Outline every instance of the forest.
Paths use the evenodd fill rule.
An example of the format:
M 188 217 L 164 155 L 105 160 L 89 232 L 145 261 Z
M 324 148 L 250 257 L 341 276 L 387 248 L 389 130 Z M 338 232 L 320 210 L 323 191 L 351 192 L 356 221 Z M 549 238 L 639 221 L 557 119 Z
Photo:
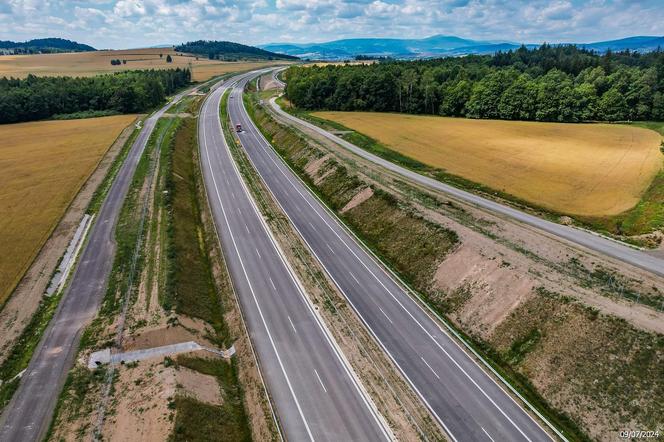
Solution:
M 0 123 L 12 123 L 44 119 L 68 114 L 93 113 L 103 111 L 122 113 L 134 113 L 146 111 L 164 102 L 167 96 L 191 82 L 191 72 L 187 69 L 178 69 L 132 71 L 88 77 L 39 77 L 30 75 L 24 79 L 0 78 Z
M 205 56 L 210 59 L 214 59 L 228 61 L 235 61 L 243 59 L 260 60 L 297 60 L 297 58 L 289 55 L 279 54 L 254 47 L 232 42 L 224 41 L 210 41 L 200 40 L 198 41 L 188 42 L 175 47 L 175 51 Z
M 23 42 L 5 41 L 0 40 L 0 51 L 6 51 L 15 54 L 57 53 L 64 52 L 76 52 L 95 51 L 96 49 L 88 45 L 65 39 L 57 38 L 45 38 L 41 39 L 35 39 Z
M 311 110 L 399 112 L 475 118 L 569 122 L 592 121 L 664 120 L 664 52 L 659 50 L 644 54 L 636 52 L 608 52 L 600 54 L 573 46 L 554 46 L 545 44 L 535 49 L 521 48 L 511 51 L 482 56 L 475 55 L 416 61 L 383 60 L 372 64 L 310 67 L 291 67 L 286 74 L 288 81 L 286 92 L 288 99 L 296 106 Z

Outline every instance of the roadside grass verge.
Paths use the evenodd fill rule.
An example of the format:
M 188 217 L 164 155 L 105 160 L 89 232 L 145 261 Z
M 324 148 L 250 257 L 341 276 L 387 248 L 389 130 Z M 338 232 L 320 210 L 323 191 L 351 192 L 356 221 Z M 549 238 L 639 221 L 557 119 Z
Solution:
M 558 223 L 561 217 L 568 214 L 548 209 L 510 194 L 428 165 L 400 153 L 370 137 L 349 128 L 339 123 L 311 115 L 310 113 L 293 107 L 282 97 L 276 101 L 286 111 L 331 132 L 337 132 L 337 136 L 388 161 L 455 187 L 494 199 L 499 199 L 517 208 Z M 635 207 L 618 215 L 605 217 L 595 217 L 574 215 L 573 220 L 578 225 L 619 239 L 638 246 L 647 247 L 656 247 L 659 243 L 636 237 L 664 228 L 664 169 L 653 180 Z M 632 125 L 654 130 L 664 135 L 664 122 L 640 122 Z
M 221 345 L 230 345 L 230 335 L 223 317 L 224 306 L 215 286 L 201 216 L 201 203 L 199 199 L 198 162 L 195 154 L 197 150 L 197 119 L 185 118 L 181 122 L 170 146 L 164 151 L 163 164 L 165 171 L 165 189 L 164 204 L 168 215 L 166 255 L 168 259 L 167 282 L 163 304 L 166 310 L 174 308 L 177 312 L 201 319 L 211 324 L 217 333 Z
M 161 303 L 166 310 L 173 309 L 178 313 L 201 319 L 211 325 L 215 333 L 206 337 L 221 347 L 227 348 L 234 342 L 234 337 L 224 316 L 227 311 L 224 300 L 233 292 L 226 273 L 216 280 L 211 260 L 212 245 L 202 217 L 205 203 L 202 178 L 198 157 L 198 119 L 185 118 L 180 120 L 177 130 L 167 148 L 162 151 L 162 172 L 164 180 L 163 206 L 166 217 L 166 275 L 165 294 Z M 251 428 L 244 402 L 244 394 L 239 378 L 236 358 L 231 361 L 180 356 L 177 360 L 178 364 L 204 374 L 215 376 L 221 389 L 223 400 L 222 405 L 209 405 L 183 395 L 175 395 L 175 424 L 170 439 L 174 441 L 201 441 L 218 439 L 222 435 L 225 440 L 251 441 Z M 202 101 L 192 100 L 187 108 L 190 113 L 198 112 Z
M 94 192 L 86 210 L 86 213 L 92 215 L 98 212 L 109 190 L 128 154 L 140 131 L 135 125 L 134 129 L 121 150 L 114 160 L 102 182 Z M 141 127 L 145 119 L 141 117 L 140 121 Z
M 385 192 L 374 190 L 374 196 L 344 214 L 339 211 L 355 192 L 343 190 L 345 185 L 359 191 L 357 176 L 346 179 L 348 172 L 335 171 L 326 178 L 316 182 L 306 173 L 305 166 L 318 155 L 305 138 L 293 129 L 279 124 L 257 104 L 255 97 L 246 97 L 245 102 L 248 112 L 263 134 L 284 160 L 363 242 L 371 250 L 389 266 L 409 287 L 421 302 L 431 308 L 441 320 L 451 328 L 479 354 L 536 409 L 571 440 L 584 441 L 590 440 L 568 414 L 555 408 L 542 396 L 528 379 L 507 362 L 505 357 L 489 343 L 465 333 L 450 321 L 446 315 L 451 307 L 444 294 L 435 292 L 431 286 L 432 274 L 438 263 L 459 241 L 455 233 L 436 225 L 435 229 L 422 227 L 429 222 L 408 214 L 407 207 Z M 515 355 L 526 351 L 527 344 L 515 346 Z M 333 159 L 325 167 L 344 168 Z M 336 185 L 325 182 L 329 179 L 340 182 Z M 440 234 L 446 239 L 441 241 Z
M 73 113 L 65 114 L 57 114 L 53 115 L 50 119 L 55 120 L 70 120 L 75 119 L 94 118 L 99 117 L 117 115 L 121 113 L 113 110 L 106 110 L 92 111 L 82 111 Z
M 64 289 L 49 297 L 43 296 L 38 307 L 30 321 L 12 347 L 8 356 L 0 366 L 0 412 L 8 404 L 19 385 L 20 379 L 15 377 L 28 366 L 33 354 L 54 314 L 64 293 Z M 113 162 L 102 183 L 94 193 L 85 213 L 94 214 L 98 211 L 105 196 L 112 182 L 129 151 L 139 131 L 134 129 Z
M 37 310 L 24 330 L 11 349 L 9 355 L 0 367 L 0 406 L 0 413 L 8 403 L 21 382 L 19 378 L 14 379 L 19 373 L 27 367 L 34 352 L 43 334 L 55 312 L 62 296 L 62 291 L 50 297 L 43 297 Z
M 115 345 L 115 334 L 111 327 L 121 310 L 124 299 L 128 297 L 129 304 L 135 298 L 138 284 L 131 283 L 141 273 L 145 260 L 145 253 L 141 249 L 135 258 L 137 242 L 140 236 L 145 234 L 149 224 L 140 222 L 143 211 L 143 190 L 154 160 L 154 151 L 172 131 L 171 122 L 160 118 L 139 161 L 121 210 L 115 232 L 116 249 L 113 265 L 108 280 L 108 284 L 97 315 L 83 331 L 79 342 L 77 354 Z M 74 366 L 68 374 L 66 383 L 58 399 L 46 439 L 51 438 L 59 422 L 67 422 L 76 421 L 79 416 L 89 415 L 96 409 L 97 403 L 90 398 L 101 395 L 104 381 L 109 377 L 106 369 L 98 369 L 91 371 L 84 367 Z M 91 421 L 87 421 L 75 430 L 81 438 L 90 433 Z M 116 372 L 112 382 L 118 377 Z M 86 388 L 77 388 L 82 384 Z

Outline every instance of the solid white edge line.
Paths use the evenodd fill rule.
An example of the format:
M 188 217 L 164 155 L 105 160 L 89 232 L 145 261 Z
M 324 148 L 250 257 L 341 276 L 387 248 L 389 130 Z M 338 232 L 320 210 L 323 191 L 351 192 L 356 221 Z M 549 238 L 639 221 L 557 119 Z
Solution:
M 257 216 L 294 283 L 297 285 L 301 298 L 309 309 L 342 366 L 351 379 L 352 383 L 367 406 L 387 440 L 396 440 L 385 419 L 379 411 L 339 346 L 332 336 L 330 331 L 320 315 L 307 295 L 303 285 L 294 271 L 287 259 L 285 254 L 268 226 L 246 184 L 242 178 L 236 163 L 229 149 L 232 161 L 232 165 L 251 204 Z M 223 137 L 223 135 L 220 118 L 219 119 L 219 127 Z M 244 106 L 242 99 L 242 92 L 240 92 L 240 100 Z M 226 104 L 230 108 L 231 103 Z M 225 141 L 226 147 L 228 148 L 226 140 Z
M 283 171 L 271 156 L 269 156 L 271 160 L 291 185 L 293 188 L 346 247 L 357 260 L 390 295 L 435 344 L 448 358 L 453 363 L 458 367 L 461 371 L 482 394 L 512 425 L 524 438 L 530 442 L 531 440 L 524 432 L 486 392 L 446 350 L 442 346 L 419 321 L 385 285 L 380 279 L 364 262 L 337 232 L 300 191 L 295 185 L 288 175 Z M 397 289 L 401 290 L 396 281 L 392 280 Z M 361 251 L 361 245 L 356 244 Z M 351 272 L 351 276 L 357 280 Z M 389 274 L 385 273 L 390 280 Z M 370 258 L 372 256 L 366 255 Z
M 291 223 L 293 227 L 298 233 L 309 249 L 311 253 L 325 270 L 328 275 L 338 289 L 344 296 L 371 335 L 391 361 L 397 368 L 404 378 L 420 399 L 431 412 L 443 428 L 444 431 L 453 442 L 457 442 L 457 439 L 442 419 L 435 411 L 424 396 L 398 363 L 396 359 L 377 336 L 367 321 L 362 315 L 357 307 L 353 303 L 348 295 L 336 279 L 331 274 L 325 265 L 323 260 L 321 259 L 296 225 L 293 220 L 280 203 L 270 188 L 266 186 L 267 190 L 271 193 L 273 199 Z M 256 167 L 248 154 L 247 156 L 255 169 Z
M 214 173 L 212 169 L 207 141 L 207 132 L 203 124 L 203 137 L 210 175 L 213 181 L 220 206 L 227 227 L 237 256 L 258 310 L 260 316 L 267 333 L 274 352 L 287 383 L 288 387 L 295 402 L 309 437 L 313 441 L 314 439 L 308 424 L 293 388 L 273 339 L 257 298 L 255 294 L 249 277 L 247 273 L 236 243 L 227 217 L 223 205 Z M 206 112 L 210 101 L 205 100 L 203 111 Z M 215 105 L 215 115 L 219 115 L 218 105 Z M 225 92 L 223 88 L 219 101 Z M 225 139 L 222 131 L 222 139 L 225 145 Z M 218 102 L 216 98 L 212 101 Z
M 440 330 L 444 333 L 470 358 L 469 350 L 482 364 L 480 368 L 487 374 L 487 369 L 502 382 L 500 383 L 490 376 L 497 386 L 507 394 L 517 406 L 522 407 L 513 397 L 505 392 L 504 385 L 525 404 L 527 408 L 546 424 L 548 428 L 564 441 L 568 442 L 567 438 L 513 386 L 499 373 L 444 319 L 436 312 L 398 275 L 379 257 L 351 230 L 341 221 L 338 217 L 297 175 L 288 164 L 283 162 L 318 201 L 339 225 L 353 237 L 372 258 L 382 268 L 388 272 L 394 279 L 398 280 L 418 306 L 430 317 Z M 328 133 L 314 125 L 291 115 L 286 112 L 275 102 L 276 98 L 272 98 L 270 102 L 272 108 L 280 115 L 290 120 L 296 125 L 308 127 L 323 136 L 340 145 L 340 143 L 332 139 L 333 135 Z M 539 422 L 526 413 L 533 421 L 538 426 L 545 432 Z M 363 156 L 351 150 L 354 155 Z M 317 129 L 319 129 L 326 134 L 320 133 Z M 452 339 L 451 333 L 457 339 Z M 443 324 L 444 329 L 438 324 Z M 385 167 L 376 163 L 380 167 Z M 276 154 L 282 160 L 280 156 Z
M 265 393 L 272 418 L 277 430 L 280 441 L 285 442 L 282 426 L 277 416 L 269 390 L 264 377 L 262 367 L 255 349 L 250 337 L 246 322 L 244 318 L 234 282 L 229 275 L 229 279 L 234 300 L 240 314 L 241 323 L 254 359 L 261 382 Z M 213 218 L 213 213 L 207 188 L 205 184 L 205 177 L 202 175 L 203 188 L 206 198 L 206 202 L 211 215 Z M 224 256 L 224 251 L 221 245 L 221 238 L 218 231 L 216 222 L 212 218 L 212 223 L 222 256 Z M 224 81 L 222 80 L 211 88 L 212 93 L 221 86 Z M 202 174 L 204 170 L 203 165 L 202 155 L 199 155 L 199 164 Z M 231 274 L 225 259 L 223 259 L 223 265 L 228 275 Z M 199 112 L 198 126 L 199 130 L 203 120 Z M 199 138 L 197 133 L 197 144 L 201 153 Z M 203 105 L 210 98 L 211 92 L 205 99 Z M 224 85 L 227 91 L 228 88 Z

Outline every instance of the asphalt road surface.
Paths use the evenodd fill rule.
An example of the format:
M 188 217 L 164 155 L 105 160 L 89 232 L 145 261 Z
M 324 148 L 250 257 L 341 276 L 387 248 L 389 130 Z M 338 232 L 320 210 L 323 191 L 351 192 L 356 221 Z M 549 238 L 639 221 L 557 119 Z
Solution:
M 228 86 L 224 86 L 213 91 L 203 105 L 199 121 L 199 144 L 204 181 L 208 199 L 225 258 L 247 328 L 259 361 L 282 430 L 287 440 L 319 440 L 323 441 L 384 440 L 391 437 L 374 407 L 361 388 L 303 291 L 297 279 L 281 253 L 263 218 L 259 213 L 235 165 L 221 130 L 219 112 L 221 99 Z M 237 93 L 229 101 L 241 100 L 241 94 Z M 245 81 L 253 75 L 240 77 Z
M 497 382 L 493 380 L 462 348 L 358 242 L 289 169 L 261 135 L 249 117 L 241 100 L 242 80 L 233 93 L 236 99 L 229 101 L 229 113 L 233 124 L 240 123 L 244 130 L 239 136 L 245 150 L 267 186 L 319 261 L 344 295 L 364 323 L 447 432 L 452 441 L 544 441 L 552 439 Z
M 664 259 L 633 248 L 591 232 L 572 227 L 554 223 L 471 193 L 456 188 L 404 168 L 368 152 L 332 134 L 317 126 L 293 116 L 282 110 L 272 99 L 269 103 L 280 115 L 299 125 L 304 126 L 337 143 L 356 154 L 385 168 L 426 186 L 443 192 L 462 200 L 501 215 L 506 216 L 583 247 L 653 273 L 660 276 L 664 276 Z
M 104 295 L 115 252 L 114 232 L 118 217 L 137 165 L 157 121 L 166 110 L 190 91 L 186 91 L 178 95 L 168 104 L 144 121 L 144 126 L 134 142 L 107 195 L 92 227 L 72 279 L 23 376 L 19 387 L 0 419 L 0 441 L 37 441 L 44 437 L 50 423 L 56 402 L 74 358 L 82 330 L 96 314 Z

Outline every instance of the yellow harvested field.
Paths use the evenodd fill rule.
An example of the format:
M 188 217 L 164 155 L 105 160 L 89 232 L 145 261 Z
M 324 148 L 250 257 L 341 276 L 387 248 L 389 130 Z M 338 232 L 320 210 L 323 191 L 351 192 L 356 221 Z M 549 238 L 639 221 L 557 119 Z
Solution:
M 221 74 L 280 64 L 275 62 L 230 62 L 212 61 L 204 57 L 198 59 L 194 56 L 177 53 L 171 48 L 116 50 L 103 51 L 53 54 L 21 55 L 8 55 L 0 56 L 0 76 L 23 78 L 30 74 L 41 76 L 92 76 L 100 74 L 127 70 L 146 69 L 192 68 L 193 81 L 204 81 Z M 114 66 L 110 63 L 112 59 L 127 60 L 126 64 Z M 165 62 L 168 54 L 174 60 L 170 63 Z
M 630 126 L 605 124 L 574 124 L 465 119 L 397 114 L 350 112 L 315 112 L 315 116 L 336 122 L 371 137 L 398 152 L 426 164 L 504 192 L 554 211 L 569 214 L 589 216 L 603 216 L 614 215 L 633 208 L 664 163 L 659 148 L 662 137 L 654 131 Z
M 124 129 L 136 119 L 135 115 L 122 115 L 89 119 L 34 122 L 5 125 L 0 125 L 0 249 L 0 306 L 6 300 L 66 210 L 70 203 L 114 141 Z

